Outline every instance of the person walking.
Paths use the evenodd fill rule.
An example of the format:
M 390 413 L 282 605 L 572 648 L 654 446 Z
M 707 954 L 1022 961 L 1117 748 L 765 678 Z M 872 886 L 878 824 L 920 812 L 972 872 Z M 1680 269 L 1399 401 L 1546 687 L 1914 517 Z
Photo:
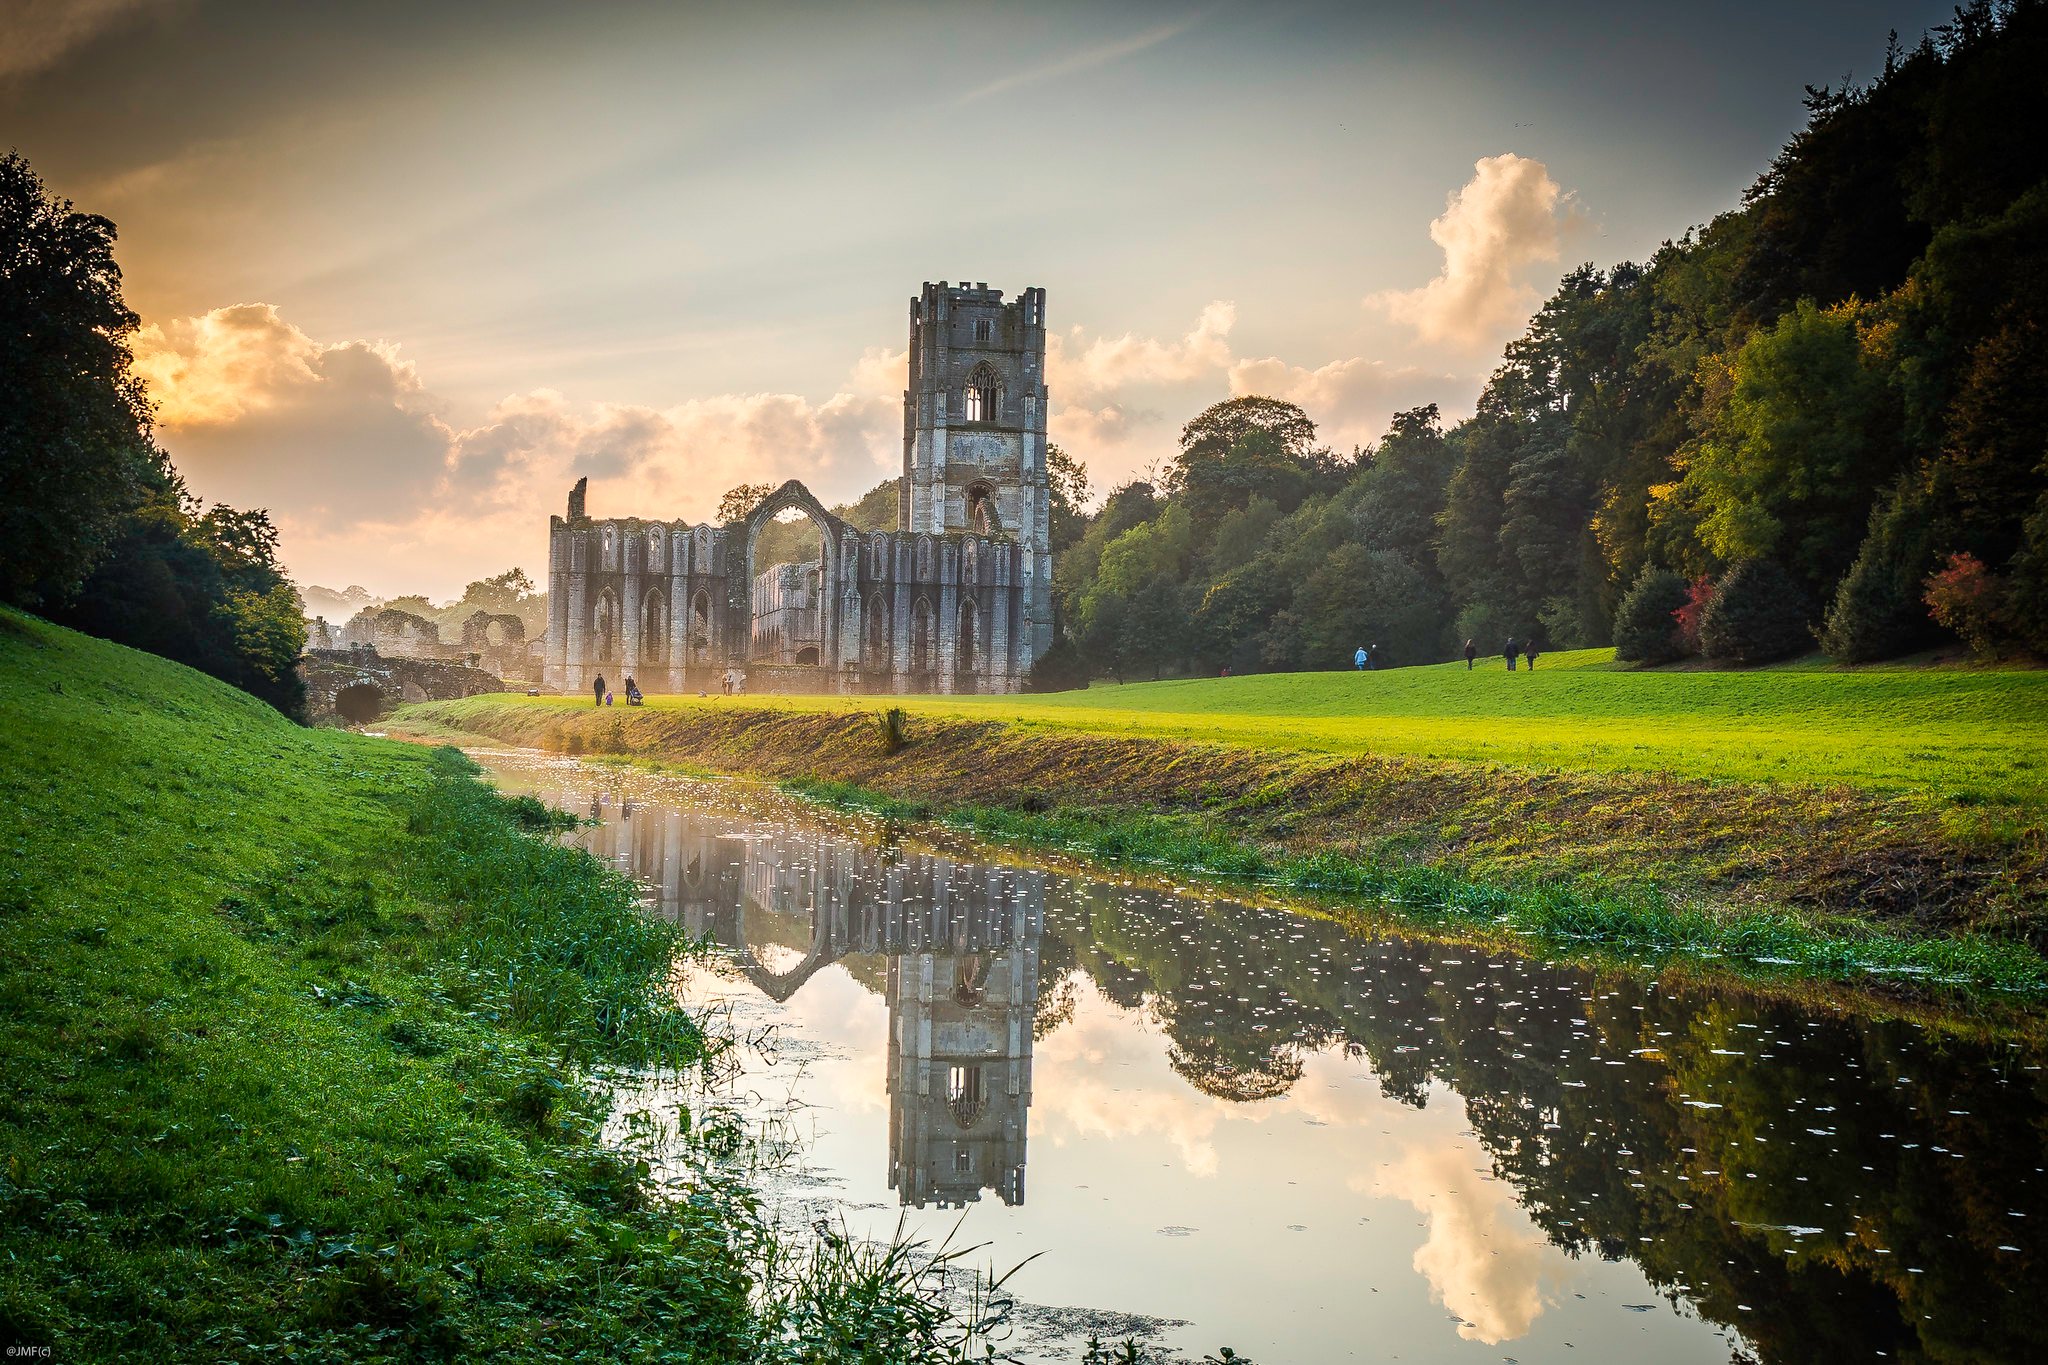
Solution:
M 1468 667 L 1468 671 L 1472 670 L 1475 663 L 1477 650 L 1475 641 L 1468 638 L 1464 645 L 1464 654 Z
M 1524 650 L 1527 667 L 1530 672 L 1534 670 L 1539 652 L 1536 640 L 1532 636 L 1525 646 Z
M 1367 668 L 1368 652 L 1362 644 L 1357 649 L 1354 656 L 1354 667 L 1359 671 L 1363 671 Z
M 606 681 L 602 675 L 598 675 L 593 682 L 593 689 L 594 705 L 602 706 L 607 689 Z
M 1520 648 L 1518 640 L 1511 636 L 1506 643 L 1503 652 L 1508 671 L 1515 671 L 1517 658 Z

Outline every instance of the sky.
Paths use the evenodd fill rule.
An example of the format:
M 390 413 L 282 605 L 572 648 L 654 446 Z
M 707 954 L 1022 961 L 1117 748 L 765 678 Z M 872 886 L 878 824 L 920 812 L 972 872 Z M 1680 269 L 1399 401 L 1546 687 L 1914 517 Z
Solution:
M 1341 452 L 1376 439 L 1392 413 L 1432 401 L 1456 419 L 1565 269 L 1637 259 L 1729 207 L 1802 120 L 1802 87 L 1875 75 L 1891 28 L 1913 42 L 1950 7 L 1907 0 L 1806 4 L 1143 4 L 232 3 L 227 0 L 0 0 L 0 144 L 25 154 L 53 191 L 117 222 L 128 303 L 144 318 L 135 360 L 158 404 L 158 439 L 202 499 L 269 508 L 298 582 L 443 597 L 513 565 L 544 576 L 547 517 L 587 474 L 592 514 L 705 519 L 734 484 L 801 478 L 829 502 L 850 500 L 899 470 L 908 301 L 928 279 L 1048 290 L 1050 433 L 1086 465 L 1098 495 L 1169 460 L 1182 425 L 1213 401 L 1255 392 L 1298 402 Z

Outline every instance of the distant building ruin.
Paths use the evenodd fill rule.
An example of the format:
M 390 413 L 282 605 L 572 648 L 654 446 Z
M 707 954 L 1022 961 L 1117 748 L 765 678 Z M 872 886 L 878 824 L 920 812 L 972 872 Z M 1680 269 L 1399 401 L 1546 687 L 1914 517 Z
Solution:
M 544 683 L 560 691 L 583 691 L 601 674 L 615 686 L 631 675 L 645 691 L 716 691 L 734 675 L 751 691 L 1014 693 L 1052 642 L 1050 500 L 1046 460 L 1045 291 L 1029 287 L 1012 303 L 984 284 L 950 286 L 942 281 L 912 300 L 897 531 L 861 531 L 831 514 L 800 482 L 788 481 L 742 519 L 722 526 L 587 516 L 585 479 L 570 494 L 566 517 L 551 517 Z M 793 564 L 757 563 L 757 551 L 771 523 L 789 512 L 810 520 L 819 540 L 816 558 Z

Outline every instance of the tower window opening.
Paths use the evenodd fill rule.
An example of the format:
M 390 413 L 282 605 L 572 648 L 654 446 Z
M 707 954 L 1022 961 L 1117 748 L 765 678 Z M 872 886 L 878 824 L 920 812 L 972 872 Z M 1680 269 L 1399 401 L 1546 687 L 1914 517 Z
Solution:
M 989 342 L 992 338 L 992 321 L 984 319 L 974 322 L 974 338 L 976 342 Z
M 969 376 L 965 390 L 966 420 L 972 422 L 988 422 L 996 420 L 998 393 L 996 375 L 986 366 L 980 366 Z

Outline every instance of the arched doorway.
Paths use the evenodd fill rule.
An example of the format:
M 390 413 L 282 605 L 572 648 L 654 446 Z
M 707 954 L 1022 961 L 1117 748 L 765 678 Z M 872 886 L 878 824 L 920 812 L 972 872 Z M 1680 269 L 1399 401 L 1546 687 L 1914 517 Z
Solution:
M 751 611 L 746 658 L 752 663 L 790 667 L 817 667 L 827 662 L 826 644 L 832 629 L 833 540 L 834 522 L 805 490 L 792 482 L 761 503 L 748 517 L 747 570 Z
M 616 600 L 608 589 L 598 596 L 593 621 L 593 637 L 596 648 L 595 657 L 599 663 L 608 664 L 615 662 L 620 620 Z

